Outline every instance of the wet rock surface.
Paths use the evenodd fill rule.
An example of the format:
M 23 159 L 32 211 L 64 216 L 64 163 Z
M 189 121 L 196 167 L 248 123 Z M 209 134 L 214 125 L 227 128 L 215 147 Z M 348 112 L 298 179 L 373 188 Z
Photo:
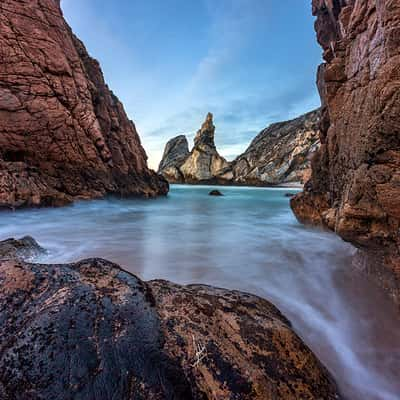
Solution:
M 209 192 L 209 195 L 212 196 L 223 196 L 223 194 L 218 190 L 213 190 Z
M 194 398 L 217 399 L 265 400 L 270 399 L 332 399 L 339 398 L 333 383 L 322 366 L 292 330 L 289 321 L 270 303 L 256 296 L 236 291 L 231 291 L 203 285 L 182 286 L 163 281 L 150 281 L 162 323 L 162 328 L 166 341 L 164 348 L 171 358 L 178 361 L 187 380 L 192 382 Z
M 63 17 L 58 0 L 41 0 L 29 1 L 3 0 L 0 4 L 0 159 L 0 207 L 47 206 L 57 206 L 66 204 L 78 198 L 92 198 L 109 194 L 151 196 L 168 193 L 168 183 L 147 167 L 146 157 L 134 124 L 128 118 L 122 105 L 105 83 L 98 62 L 90 57 L 81 41 L 75 37 Z
M 0 260 L 12 259 L 25 260 L 37 257 L 46 252 L 31 236 L 26 236 L 20 239 L 15 239 L 11 238 L 0 242 Z
M 323 104 L 321 122 L 321 148 L 312 162 L 312 177 L 303 193 L 292 199 L 292 207 L 299 221 L 322 225 L 334 231 L 360 249 L 355 263 L 386 289 L 395 301 L 400 305 L 400 201 L 400 8 L 399 2 L 390 0 L 342 1 L 313 0 L 313 13 L 317 16 L 316 27 L 318 40 L 324 51 L 325 63 L 319 67 L 317 81 Z
M 27 263 L 20 259 L 11 259 L 10 255 L 0 260 L 0 397 L 5 400 L 36 399 L 178 399 L 186 400 L 195 399 L 339 399 L 336 387 L 326 370 L 292 330 L 289 322 L 271 303 L 252 295 L 200 285 L 181 286 L 165 281 L 144 282 L 109 261 L 98 259 L 87 259 L 74 264 L 48 265 Z M 0 242 L 0 249 L 4 249 L 9 243 Z M 26 242 L 27 249 L 36 246 L 31 242 Z

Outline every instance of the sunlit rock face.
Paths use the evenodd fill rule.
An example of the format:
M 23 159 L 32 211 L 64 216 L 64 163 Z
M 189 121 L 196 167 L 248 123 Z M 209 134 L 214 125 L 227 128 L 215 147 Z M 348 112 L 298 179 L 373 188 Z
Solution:
M 259 185 L 266 184 L 277 184 L 293 182 L 303 182 L 309 179 L 310 173 L 310 161 L 313 154 L 319 147 L 319 126 L 320 114 L 319 109 L 289 121 L 273 124 L 259 133 L 244 153 L 234 160 L 230 169 L 222 177 L 238 183 Z
M 229 166 L 229 163 L 222 157 L 218 153 L 214 141 L 215 127 L 213 123 L 213 115 L 209 113 L 201 128 L 197 133 L 194 140 L 194 146 L 189 156 L 180 168 L 186 182 L 207 181 L 212 179 L 223 169 Z
M 400 203 L 400 2 L 393 0 L 343 0 L 339 1 L 313 0 L 313 12 L 317 18 L 316 25 L 317 37 L 324 51 L 325 63 L 320 66 L 318 72 L 318 85 L 323 105 L 321 125 L 321 136 L 322 146 L 313 161 L 312 176 L 304 192 L 292 200 L 292 207 L 299 220 L 306 223 L 319 223 L 337 232 L 342 238 L 355 244 L 360 250 L 355 263 L 368 272 L 385 288 L 400 305 L 400 255 L 399 251 Z
M 224 184 L 255 185 L 259 186 L 279 184 L 293 182 L 303 182 L 308 180 L 311 172 L 310 161 L 313 154 L 319 147 L 319 125 L 320 113 L 318 109 L 290 121 L 273 124 L 259 133 L 244 153 L 231 162 L 228 162 L 218 154 L 214 141 L 215 128 L 212 122 L 212 117 L 210 113 L 201 129 L 196 135 L 192 152 L 189 155 L 184 144 L 184 136 L 178 136 L 167 143 L 163 158 L 160 164 L 159 171 L 169 182 L 187 182 L 191 183 L 206 182 Z
M 160 163 L 158 170 L 169 182 L 184 182 L 184 177 L 180 169 L 187 159 L 189 157 L 190 153 L 186 136 L 180 135 L 167 142 L 164 152 L 163 157 Z
M 24 261 L 24 255 L 43 251 L 32 238 L 0 242 L 0 333 L 3 341 L 0 362 L 0 397 L 5 400 L 24 399 L 63 399 L 184 400 L 241 399 L 246 400 L 301 399 L 340 399 L 338 391 L 329 373 L 292 329 L 289 321 L 270 302 L 253 295 L 201 285 L 184 286 L 161 280 L 145 282 L 108 261 L 100 259 L 89 259 L 70 264 L 32 264 Z
M 76 199 L 98 197 L 108 193 L 150 196 L 168 193 L 168 184 L 147 167 L 146 155 L 142 147 L 134 125 L 126 116 L 123 106 L 106 85 L 98 62 L 89 56 L 83 44 L 73 34 L 64 19 L 58 0 L 37 0 L 31 1 L 1 0 L 0 8 L 0 207 L 63 205 Z
M 166 144 L 162 160 L 161 160 L 158 171 L 171 183 L 185 183 L 210 182 L 220 173 L 230 165 L 224 158 L 219 155 L 214 142 L 215 128 L 213 121 L 213 115 L 209 112 L 201 128 L 197 133 L 194 139 L 194 145 L 191 152 L 189 152 L 187 140 L 183 134 L 172 139 Z

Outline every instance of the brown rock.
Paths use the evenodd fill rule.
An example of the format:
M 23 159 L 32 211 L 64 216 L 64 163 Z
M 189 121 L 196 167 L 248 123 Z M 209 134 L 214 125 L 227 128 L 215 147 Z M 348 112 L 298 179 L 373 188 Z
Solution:
M 150 281 L 150 285 L 154 294 L 166 342 L 164 348 L 171 359 L 177 360 L 186 379 L 191 382 L 194 398 L 215 399 L 267 400 L 271 399 L 333 399 L 339 396 L 325 370 L 291 328 L 290 323 L 272 304 L 256 296 L 236 291 L 225 290 L 203 285 L 182 286 L 163 281 Z
M 3 0 L 0 6 L 0 206 L 6 207 L 63 205 L 77 198 L 88 198 L 101 196 L 107 193 L 150 196 L 168 193 L 168 184 L 147 167 L 146 156 L 133 123 L 128 120 L 122 105 L 105 84 L 98 62 L 88 55 L 84 46 L 73 34 L 63 18 L 58 0 L 41 0 L 29 1 Z
M 10 245 L 0 242 L 0 252 L 9 260 L 0 260 L 0 333 L 2 340 L 0 363 L 0 396 L 2 400 L 70 398 L 105 400 L 112 399 L 131 400 L 138 399 L 159 400 L 166 399 L 189 400 L 239 399 L 243 400 L 296 399 L 340 399 L 338 391 L 328 372 L 294 332 L 288 320 L 269 302 L 253 295 L 200 285 L 181 286 L 165 281 L 144 282 L 112 263 L 99 259 L 84 260 L 74 264 L 52 265 L 29 264 L 21 260 L 10 259 L 2 249 Z
M 0 260 L 5 260 L 9 259 L 16 260 L 25 260 L 33 258 L 38 256 L 46 251 L 30 236 L 26 236 L 18 240 L 11 238 L 0 242 Z
M 399 237 L 400 219 L 400 23 L 400 3 L 392 0 L 341 1 L 313 0 L 313 12 L 317 17 L 316 28 L 318 40 L 324 50 L 325 63 L 318 70 L 318 84 L 323 106 L 321 128 L 321 138 L 323 145 L 314 160 L 312 177 L 306 190 L 292 200 L 292 207 L 299 220 L 322 224 L 337 232 L 341 237 L 357 246 L 362 254 L 363 269 L 367 271 L 389 290 L 393 298 L 400 304 L 400 241 Z

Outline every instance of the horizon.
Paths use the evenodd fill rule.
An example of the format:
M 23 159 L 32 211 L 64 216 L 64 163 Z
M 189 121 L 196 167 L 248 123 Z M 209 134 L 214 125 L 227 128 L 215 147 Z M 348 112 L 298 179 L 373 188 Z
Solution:
M 244 1 L 225 0 L 217 5 L 209 0 L 203 0 L 194 5 L 180 0 L 172 0 L 168 5 L 159 0 L 146 4 L 142 2 L 133 3 L 123 0 L 117 6 L 105 3 L 100 9 L 94 0 L 78 3 L 71 0 L 62 0 L 61 5 L 65 17 L 74 32 L 84 43 L 90 55 L 99 61 L 107 83 L 123 104 L 129 118 L 133 120 L 147 154 L 149 166 L 157 170 L 166 142 L 179 134 L 186 135 L 191 149 L 194 136 L 209 112 L 213 113 L 216 128 L 215 141 L 220 154 L 229 161 L 243 152 L 258 133 L 272 123 L 291 119 L 319 107 L 320 100 L 316 86 L 316 69 L 321 60 L 321 50 L 315 38 L 310 2 L 305 0 L 299 2 L 250 0 L 252 5 L 244 7 Z

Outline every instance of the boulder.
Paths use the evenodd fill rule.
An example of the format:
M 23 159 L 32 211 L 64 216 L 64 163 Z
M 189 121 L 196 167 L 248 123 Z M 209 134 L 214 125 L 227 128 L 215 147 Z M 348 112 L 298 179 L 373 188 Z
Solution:
M 209 195 L 212 196 L 223 196 L 223 194 L 218 190 L 213 190 L 209 192 Z
M 23 260 L 32 259 L 46 252 L 33 238 L 29 236 L 25 236 L 24 238 L 18 239 L 11 238 L 0 242 L 0 260 L 12 259 L 17 260 Z
M 98 400 L 175 399 L 189 400 L 240 399 L 244 400 L 293 399 L 339 399 L 339 394 L 335 384 L 327 371 L 292 329 L 290 322 L 269 302 L 253 295 L 201 285 L 183 286 L 160 280 L 145 282 L 108 261 L 100 259 L 88 259 L 73 264 L 47 265 L 34 264 L 7 257 L 0 261 L 0 333 L 2 340 L 0 359 L 0 397 L 5 400 L 40 399 L 94 399 Z M 0 249 L 8 244 L 0 243 Z

